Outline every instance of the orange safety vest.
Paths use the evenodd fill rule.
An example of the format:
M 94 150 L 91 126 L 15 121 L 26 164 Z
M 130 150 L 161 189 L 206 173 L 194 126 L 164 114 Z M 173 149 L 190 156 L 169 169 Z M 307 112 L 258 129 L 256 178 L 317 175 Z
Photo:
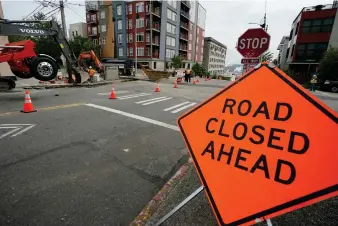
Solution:
M 95 75 L 95 70 L 91 69 L 89 71 L 89 76 L 92 77 L 93 77 L 94 73 Z

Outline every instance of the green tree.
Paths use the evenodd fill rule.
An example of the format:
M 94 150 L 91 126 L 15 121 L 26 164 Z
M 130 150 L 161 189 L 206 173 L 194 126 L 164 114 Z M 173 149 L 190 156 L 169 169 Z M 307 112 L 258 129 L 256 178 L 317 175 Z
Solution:
M 38 36 L 34 37 L 28 36 L 9 36 L 9 42 L 15 42 L 25 40 L 31 40 L 36 43 L 35 52 L 38 54 L 46 54 L 51 56 L 57 59 L 59 59 L 61 55 L 61 50 L 59 46 L 54 40 L 52 37 L 46 36 Z M 40 23 L 28 24 L 24 26 L 27 26 L 40 29 L 46 28 L 49 28 L 50 26 L 48 22 L 42 22 Z M 28 20 L 48 20 L 48 16 L 47 18 L 43 13 L 40 12 L 35 14 Z M 52 17 L 50 20 L 55 20 L 56 22 L 56 19 Z
M 330 47 L 326 52 L 321 60 L 319 64 L 318 73 L 318 78 L 321 80 L 338 80 L 338 48 L 334 48 Z
M 94 45 L 92 41 L 87 38 L 86 38 L 79 36 L 75 36 L 73 40 L 69 41 L 69 44 L 75 55 L 76 56 L 80 56 L 78 55 L 82 52 L 87 52 L 93 50 L 98 58 L 99 56 L 99 47 Z
M 181 68 L 182 62 L 181 57 L 179 56 L 173 56 L 171 59 L 172 62 L 171 65 L 173 67 L 176 69 Z
M 193 71 L 195 75 L 200 76 L 206 75 L 207 73 L 207 71 L 205 67 L 204 66 L 204 65 L 197 63 L 193 65 L 192 70 Z
M 272 54 L 270 51 L 268 51 L 266 52 L 259 57 L 260 62 L 264 62 L 272 60 L 273 56 L 273 52 Z

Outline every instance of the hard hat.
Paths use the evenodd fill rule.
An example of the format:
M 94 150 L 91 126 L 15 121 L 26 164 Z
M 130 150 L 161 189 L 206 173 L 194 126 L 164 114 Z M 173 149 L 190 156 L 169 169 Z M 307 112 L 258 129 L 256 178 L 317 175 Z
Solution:
M 90 67 L 89 65 L 89 69 L 92 69 L 91 65 Z

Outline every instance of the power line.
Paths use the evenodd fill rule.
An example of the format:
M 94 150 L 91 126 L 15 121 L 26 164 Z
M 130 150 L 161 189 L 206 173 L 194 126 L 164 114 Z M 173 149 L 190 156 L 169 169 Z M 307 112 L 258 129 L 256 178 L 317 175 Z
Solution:
M 50 15 L 47 17 L 46 16 L 46 20 L 50 18 L 52 18 L 61 11 L 60 10 L 58 7 L 58 10 L 54 13 Z
M 83 20 L 85 20 L 85 17 L 84 17 L 80 15 L 75 11 L 67 5 L 65 6 L 68 8 L 77 15 Z
M 57 10 L 59 10 L 59 8 L 56 8 L 52 10 L 47 13 L 43 14 L 46 16 L 51 13 Z
M 41 4 L 38 6 L 30 13 L 25 17 L 22 19 L 24 20 L 28 18 L 29 16 L 34 15 L 35 11 L 39 9 L 37 8 L 43 7 Z M 40 10 L 41 10 L 41 9 L 40 8 Z
M 87 6 L 82 4 L 77 4 L 68 2 L 66 4 L 74 5 L 79 6 Z

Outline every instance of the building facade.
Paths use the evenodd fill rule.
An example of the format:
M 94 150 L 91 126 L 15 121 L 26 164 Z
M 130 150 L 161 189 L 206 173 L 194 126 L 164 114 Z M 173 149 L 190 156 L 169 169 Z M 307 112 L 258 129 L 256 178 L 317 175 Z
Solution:
M 74 40 L 74 37 L 79 36 L 83 37 L 87 37 L 87 24 L 82 22 L 78 23 L 70 24 L 69 27 L 69 38 L 70 40 Z
M 278 67 L 283 70 L 287 70 L 287 63 L 286 65 L 287 53 L 289 40 L 289 36 L 283 36 L 283 37 L 277 49 L 278 50 L 279 50 L 278 58 L 277 59 Z
M 103 0 L 97 1 L 85 0 L 86 9 L 86 13 L 87 33 L 88 38 L 92 40 L 94 44 L 100 46 L 100 53 L 101 57 L 114 58 L 115 56 L 115 46 L 114 23 L 112 19 L 114 15 L 113 10 L 112 2 L 114 1 L 108 0 Z M 106 40 L 109 40 L 108 44 Z
M 0 63 L 0 76 L 14 76 L 7 62 L 3 62 L 5 63 Z M 4 44 L 8 43 L 8 37 L 6 36 L 0 36 L 0 45 L 4 45 Z M 3 11 L 2 6 L 1 0 L 0 1 L 0 18 L 5 18 Z
M 201 5 L 196 1 L 180 1 L 171 0 L 167 1 L 113 1 L 113 7 L 115 23 L 116 57 L 120 59 L 128 59 L 135 60 L 135 54 L 137 54 L 137 62 L 146 65 L 155 70 L 164 70 L 170 68 L 171 57 L 179 55 L 181 56 L 183 63 L 182 67 L 187 67 L 191 68 L 194 62 L 202 62 L 203 58 L 204 30 L 205 28 L 205 11 Z M 201 42 L 197 43 L 198 39 Z
M 214 39 L 210 37 L 206 37 L 205 39 L 204 37 L 204 51 L 203 64 L 210 74 L 214 75 L 224 75 L 225 73 L 225 63 L 227 48 L 226 46 Z
M 334 4 L 313 6 L 303 8 L 299 14 L 293 22 L 289 37 L 286 54 L 286 66 L 292 74 L 296 75 L 296 80 L 303 82 L 307 81 L 312 74 L 317 70 L 319 62 L 325 52 L 330 46 L 334 47 L 338 47 L 338 25 L 337 10 L 338 4 L 336 0 Z

